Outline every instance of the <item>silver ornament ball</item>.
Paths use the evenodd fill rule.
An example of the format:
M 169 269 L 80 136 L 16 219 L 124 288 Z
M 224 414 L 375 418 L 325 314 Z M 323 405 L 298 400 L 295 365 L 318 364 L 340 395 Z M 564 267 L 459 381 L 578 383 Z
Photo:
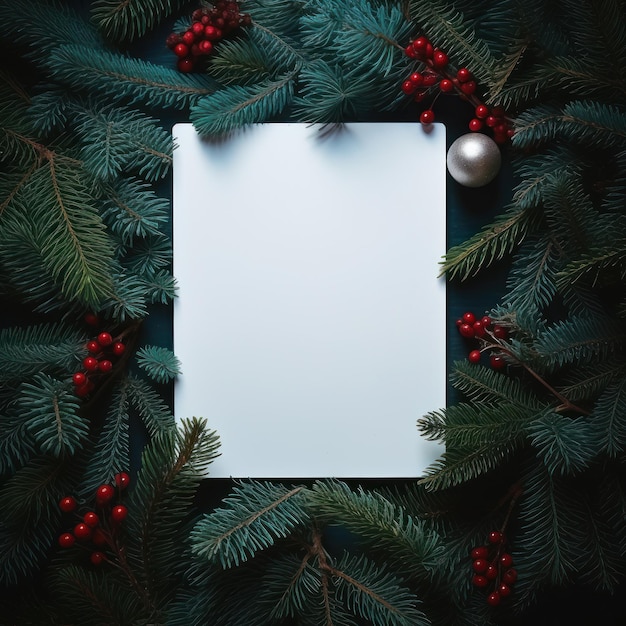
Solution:
M 468 133 L 455 140 L 450 147 L 447 154 L 447 167 L 452 178 L 460 184 L 467 187 L 481 187 L 492 181 L 499 172 L 501 164 L 501 156 L 499 146 L 489 137 L 481 133 Z

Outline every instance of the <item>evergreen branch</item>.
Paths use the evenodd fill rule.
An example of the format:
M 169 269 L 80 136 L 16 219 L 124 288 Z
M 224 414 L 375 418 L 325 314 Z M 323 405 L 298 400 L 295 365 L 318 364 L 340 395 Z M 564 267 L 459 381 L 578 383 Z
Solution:
M 81 93 L 88 89 L 94 93 L 124 101 L 134 105 L 139 103 L 154 107 L 186 109 L 203 97 L 215 92 L 218 85 L 207 76 L 189 75 L 144 61 L 100 50 L 89 50 L 77 45 L 64 45 L 52 51 L 45 63 L 53 76 L 68 87 Z
M 38 374 L 31 383 L 22 383 L 19 402 L 20 410 L 27 430 L 40 451 L 44 454 L 60 457 L 73 454 L 85 444 L 88 432 L 88 421 L 78 413 L 80 405 L 78 399 L 71 391 L 66 383 L 54 379 L 44 374 Z
M 152 346 L 144 346 L 137 351 L 137 363 L 150 377 L 159 383 L 167 383 L 174 379 L 180 372 L 180 363 L 174 353 L 167 348 Z
M 409 9 L 412 21 L 417 22 L 434 45 L 446 51 L 450 58 L 456 59 L 458 65 L 471 68 L 472 74 L 482 83 L 488 83 L 491 79 L 494 71 L 495 61 L 491 52 L 485 42 L 478 38 L 472 26 L 458 10 L 442 0 L 436 0 L 428 2 L 421 2 L 417 0 L 409 0 Z
M 186 0 L 95 0 L 90 7 L 92 21 L 105 38 L 116 42 L 133 41 L 151 30 L 164 18 L 182 9 L 186 5 Z
M 211 562 L 219 561 L 224 569 L 237 565 L 251 557 L 259 550 L 270 547 L 278 539 L 287 537 L 295 528 L 303 524 L 308 518 L 305 503 L 304 487 L 287 488 L 266 483 L 250 483 L 240 485 L 224 502 L 225 506 L 202 518 L 196 525 L 191 533 L 192 553 Z
M 248 125 L 267 121 L 282 112 L 291 101 L 293 94 L 293 82 L 295 74 L 291 73 L 276 81 L 266 81 L 250 86 L 240 86 L 234 85 L 226 88 L 202 99 L 191 109 L 190 119 L 199 134 L 207 137 L 224 135 Z
M 40 373 L 46 372 L 51 374 L 66 375 L 78 365 L 78 357 L 84 349 L 84 336 L 68 325 L 58 323 L 36 325 L 21 328 L 13 327 L 0 330 L 0 344 L 2 348 L 0 352 L 0 380 L 4 385 L 34 377 Z
M 617 355 L 615 358 L 609 357 L 601 362 L 588 365 L 582 365 L 570 373 L 561 389 L 563 394 L 571 398 L 575 401 L 582 398 L 590 398 L 600 394 L 611 384 L 626 374 L 626 364 L 622 355 Z
M 101 42 L 95 31 L 73 10 L 65 6 L 60 7 L 56 2 L 52 3 L 44 0 L 12 0 L 0 3 L 0 36 L 6 40 L 15 43 L 27 44 L 31 49 L 28 55 L 31 61 L 44 65 L 47 55 L 58 46 L 79 41 L 85 49 L 101 47 Z
M 547 413 L 529 425 L 528 432 L 532 443 L 550 475 L 558 474 L 563 475 L 575 474 L 587 468 L 598 452 L 598 446 L 594 440 L 595 429 L 589 419 L 585 417 L 570 419 L 556 413 Z
M 511 77 L 522 60 L 529 47 L 530 43 L 527 39 L 518 39 L 511 42 L 509 48 L 494 70 L 493 74 L 488 86 L 488 102 L 501 104 L 500 99 L 501 94 Z
M 170 432 L 174 426 L 174 418 L 170 409 L 163 400 L 146 382 L 129 375 L 128 382 L 128 391 L 131 402 L 131 406 L 137 410 L 149 433 L 153 436 L 163 433 Z
M 626 376 L 615 380 L 600 396 L 595 404 L 591 417 L 593 426 L 599 439 L 602 451 L 612 458 L 617 458 L 624 453 L 626 446 Z
M 606 273 L 614 271 L 620 282 L 626 278 L 626 242 L 612 240 L 609 247 L 592 251 L 571 262 L 557 274 L 557 286 L 562 289 L 577 282 L 586 282 L 594 288 Z
M 515 134 L 513 138 L 513 146 L 519 149 L 526 149 L 537 144 L 562 139 L 583 145 L 599 145 L 624 149 L 626 145 L 626 116 L 619 107 L 592 101 L 577 101 L 567 104 L 561 111 L 550 107 L 536 107 L 519 115 L 515 122 Z
M 321 514 L 332 523 L 338 523 L 367 540 L 376 549 L 380 549 L 392 560 L 397 562 L 403 570 L 422 578 L 433 572 L 440 566 L 443 550 L 440 537 L 421 520 L 413 516 L 375 492 L 366 492 L 361 488 L 355 493 L 344 483 L 334 482 L 317 482 L 311 491 L 309 497 L 316 514 Z
M 537 217 L 538 211 L 532 208 L 520 210 L 513 206 L 496 218 L 493 224 L 486 226 L 478 233 L 460 245 L 454 246 L 449 249 L 441 266 L 440 275 L 446 274 L 450 280 L 459 277 L 462 281 L 476 274 L 512 251 L 527 235 L 535 230 L 538 221 Z

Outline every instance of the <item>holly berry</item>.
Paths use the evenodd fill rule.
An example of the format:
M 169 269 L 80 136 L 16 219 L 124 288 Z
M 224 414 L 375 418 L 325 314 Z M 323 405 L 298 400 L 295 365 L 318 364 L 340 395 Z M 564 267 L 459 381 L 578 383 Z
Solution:
M 82 372 L 77 372 L 73 375 L 72 379 L 75 386 L 79 387 L 83 385 L 87 382 L 87 379 L 86 375 Z
M 58 541 L 59 546 L 63 548 L 69 548 L 73 546 L 75 542 L 75 538 L 73 534 L 69 533 L 64 533 L 59 536 Z
M 474 586 L 481 588 L 486 587 L 489 583 L 488 579 L 484 576 L 479 574 L 475 574 L 472 579 L 472 582 Z
M 491 531 L 488 536 L 488 542 L 491 544 L 498 544 L 503 542 L 504 541 L 504 537 L 501 531 Z
M 126 489 L 130 482 L 130 477 L 128 473 L 124 472 L 120 472 L 115 475 L 114 480 L 115 484 L 122 490 Z
M 113 340 L 113 339 L 110 333 L 106 332 L 102 332 L 98 335 L 97 340 L 98 344 L 103 347 L 107 347 L 112 344 Z
M 83 385 L 76 387 L 75 392 L 77 396 L 81 397 L 85 397 L 91 393 L 94 389 L 94 385 L 92 381 L 87 380 Z
M 492 331 L 494 336 L 499 339 L 505 339 L 508 337 L 508 333 L 507 329 L 499 325 L 495 325 Z
M 492 606 L 497 606 L 500 604 L 501 598 L 500 593 L 497 591 L 493 591 L 487 598 L 487 603 Z
M 83 519 L 84 523 L 91 528 L 95 528 L 99 523 L 99 517 L 94 511 L 89 511 L 84 514 Z
M 92 529 L 84 522 L 79 522 L 74 528 L 73 533 L 77 540 L 86 540 L 90 538 L 92 533 Z
M 475 113 L 476 117 L 482 120 L 486 118 L 489 114 L 489 109 L 486 105 L 482 104 L 479 104 L 475 109 Z
M 440 69 L 446 67 L 448 63 L 448 57 L 446 53 L 438 49 L 435 49 L 432 56 L 433 67 Z
M 112 347 L 112 351 L 115 356 L 120 356 L 125 352 L 125 348 L 126 348 L 125 344 L 121 342 L 115 342 Z
M 407 95 L 411 95 L 412 94 L 416 91 L 417 87 L 411 80 L 405 80 L 402 84 L 401 88 L 403 92 Z
M 474 93 L 476 91 L 477 85 L 475 81 L 469 80 L 466 82 L 461 82 L 460 87 L 461 91 L 466 95 L 470 95 Z
M 489 565 L 486 559 L 475 559 L 472 564 L 473 570 L 477 573 L 482 573 L 486 572 L 489 566 Z
M 175 55 L 181 58 L 182 58 L 186 57 L 189 53 L 190 49 L 189 46 L 183 43 L 178 43 L 178 44 L 174 46 L 173 51 Z
M 439 87 L 441 91 L 446 93 L 450 92 L 454 89 L 454 85 L 451 80 L 447 79 L 442 79 L 439 84 Z
M 99 353 L 101 349 L 101 346 L 97 341 L 93 340 L 91 341 L 87 342 L 86 347 L 89 353 L 95 354 Z
M 124 505 L 120 504 L 115 506 L 111 510 L 111 520 L 116 523 L 120 523 L 126 518 L 128 514 L 128 508 Z
M 193 69 L 193 62 L 191 59 L 187 58 L 183 58 L 178 60 L 177 65 L 178 70 L 184 73 L 188 73 L 192 71 Z
M 462 317 L 462 321 L 467 324 L 473 324 L 476 320 L 476 318 L 473 312 L 468 311 L 464 313 Z
M 513 568 L 509 568 L 511 569 L 506 570 L 503 575 L 502 578 L 503 582 L 509 585 L 509 586 L 515 583 L 518 575 L 516 570 Z
M 97 551 L 93 551 L 90 556 L 90 560 L 93 565 L 100 565 L 103 561 L 107 560 L 106 559 L 105 555 L 101 552 Z
M 104 373 L 108 373 L 113 369 L 113 365 L 111 361 L 106 359 L 101 361 L 98 364 L 98 368 L 100 372 Z
M 77 502 L 75 498 L 71 496 L 67 496 L 62 498 L 59 502 L 59 507 L 63 512 L 68 513 L 73 512 L 77 507 Z
M 95 357 L 91 356 L 87 356 L 83 361 L 83 367 L 88 371 L 93 371 L 97 370 L 98 366 L 98 361 Z
M 90 326 L 96 326 L 99 324 L 99 320 L 98 316 L 94 313 L 86 313 L 83 318 L 85 323 Z
M 480 350 L 473 350 L 469 353 L 468 358 L 468 360 L 472 363 L 479 363 L 481 359 L 481 354 Z
M 485 571 L 485 575 L 488 580 L 495 580 L 498 576 L 498 568 L 494 565 L 488 565 L 488 566 Z
M 476 337 L 481 337 L 485 335 L 485 329 L 481 321 L 480 320 L 476 320 L 473 324 L 472 326 L 474 333 Z
M 107 484 L 103 484 L 98 487 L 96 491 L 96 502 L 100 505 L 104 505 L 108 503 L 112 500 L 115 495 L 115 490 L 111 485 Z
M 512 591 L 510 586 L 504 583 L 501 583 L 497 590 L 499 593 L 501 597 L 507 597 L 511 594 L 511 590 Z
M 466 338 L 471 338 L 475 336 L 473 325 L 471 325 L 467 323 L 462 323 L 459 327 L 459 331 L 462 336 Z
M 414 72 L 410 75 L 409 80 L 410 82 L 417 87 L 423 84 L 424 79 L 423 75 L 419 72 Z
M 491 318 L 488 316 L 483 316 L 480 320 L 484 328 L 486 328 L 490 327 L 491 323 Z
M 503 357 L 499 355 L 493 353 L 490 357 L 490 364 L 492 368 L 497 370 L 505 367 L 506 363 Z
M 500 557 L 500 565 L 505 568 L 509 568 L 513 563 L 513 559 L 511 555 L 508 553 L 503 553 Z
M 472 549 L 471 554 L 472 559 L 487 559 L 489 554 L 488 548 L 485 546 L 479 546 Z
M 462 67 L 457 70 L 457 79 L 462 83 L 469 81 L 471 79 L 471 75 L 470 71 L 466 68 Z
M 472 118 L 474 119 L 471 119 L 468 125 L 469 130 L 473 132 L 477 132 L 481 130 L 483 126 L 483 121 L 477 118 Z
M 420 122 L 425 125 L 433 123 L 435 119 L 435 116 L 433 111 L 429 109 L 423 111 L 420 116 Z

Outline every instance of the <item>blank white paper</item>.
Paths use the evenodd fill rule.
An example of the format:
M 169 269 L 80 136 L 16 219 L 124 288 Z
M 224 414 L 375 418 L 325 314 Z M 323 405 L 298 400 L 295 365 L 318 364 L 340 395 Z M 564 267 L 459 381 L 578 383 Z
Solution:
M 315 125 L 280 123 L 254 126 L 220 142 L 201 141 L 190 123 L 174 126 L 173 207 L 174 270 L 179 289 L 174 308 L 174 349 L 183 366 L 175 387 L 174 403 L 176 419 L 202 415 L 221 438 L 221 455 L 210 467 L 210 476 L 246 478 L 375 477 L 417 477 L 442 451 L 440 444 L 425 440 L 416 429 L 418 417 L 445 406 L 446 372 L 446 296 L 444 279 L 437 278 L 446 243 L 445 160 L 445 128 L 437 123 L 426 129 L 418 123 L 354 123 L 330 133 Z

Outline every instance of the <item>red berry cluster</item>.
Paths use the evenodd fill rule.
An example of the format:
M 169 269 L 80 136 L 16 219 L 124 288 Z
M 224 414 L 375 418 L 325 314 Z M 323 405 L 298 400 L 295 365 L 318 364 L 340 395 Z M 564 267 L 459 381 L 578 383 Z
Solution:
M 108 332 L 102 331 L 95 338 L 87 342 L 86 347 L 89 354 L 82 361 L 83 370 L 74 373 L 72 378 L 75 388 L 75 393 L 80 397 L 84 397 L 90 394 L 95 388 L 95 380 L 100 376 L 108 374 L 112 371 L 115 360 L 124 354 L 126 347 L 120 337 L 115 338 Z M 97 324 L 97 318 L 89 313 L 85 318 L 90 325 Z
M 472 581 L 474 586 L 488 590 L 487 602 L 492 606 L 498 606 L 502 599 L 507 597 L 511 594 L 513 585 L 517 579 L 517 571 L 512 567 L 513 561 L 511 554 L 505 551 L 505 537 L 501 531 L 491 531 L 488 536 L 486 544 L 473 548 L 471 552 L 473 577 Z
M 474 349 L 469 352 L 468 358 L 470 362 L 477 363 L 481 360 L 482 350 L 491 350 L 490 359 L 490 365 L 495 369 L 500 369 L 504 367 L 506 363 L 502 355 L 498 350 L 502 342 L 508 338 L 508 332 L 506 328 L 498 324 L 494 324 L 489 316 L 485 316 L 478 318 L 472 311 L 467 311 L 456 321 L 456 325 L 461 336 L 467 339 L 477 339 L 481 344 L 481 349 Z
M 455 92 L 474 106 L 474 116 L 469 123 L 469 130 L 474 132 L 482 130 L 486 127 L 492 131 L 494 140 L 498 143 L 505 143 L 513 134 L 513 130 L 506 118 L 504 109 L 498 106 L 491 108 L 482 102 L 476 95 L 477 84 L 469 69 L 462 67 L 455 69 L 451 67 L 447 53 L 434 47 L 426 36 L 420 36 L 407 45 L 405 52 L 409 58 L 420 61 L 422 65 L 421 71 L 415 71 L 401 84 L 402 91 L 408 95 L 412 95 L 417 102 L 422 102 L 431 91 L 436 90 L 440 93 L 448 93 Z M 430 124 L 436 119 L 431 107 L 421 112 L 420 121 L 424 124 Z
M 95 498 L 95 510 L 91 508 L 82 513 L 78 512 L 78 501 L 72 496 L 64 496 L 58 504 L 62 512 L 75 514 L 78 520 L 71 531 L 60 534 L 58 538 L 58 545 L 63 548 L 69 548 L 77 544 L 90 551 L 90 561 L 95 565 L 99 565 L 108 559 L 104 551 L 107 546 L 114 550 L 116 549 L 115 535 L 128 514 L 127 507 L 118 501 L 115 505 L 113 499 L 128 487 L 131 477 L 125 472 L 116 473 L 114 480 L 115 485 L 103 484 L 96 489 Z
M 178 57 L 177 66 L 179 71 L 187 73 L 196 69 L 201 60 L 211 55 L 217 42 L 235 31 L 242 25 L 249 25 L 251 20 L 249 15 L 240 13 L 237 1 L 218 0 L 212 8 L 204 7 L 195 10 L 192 15 L 192 23 L 184 33 L 171 33 L 166 40 L 166 45 Z

